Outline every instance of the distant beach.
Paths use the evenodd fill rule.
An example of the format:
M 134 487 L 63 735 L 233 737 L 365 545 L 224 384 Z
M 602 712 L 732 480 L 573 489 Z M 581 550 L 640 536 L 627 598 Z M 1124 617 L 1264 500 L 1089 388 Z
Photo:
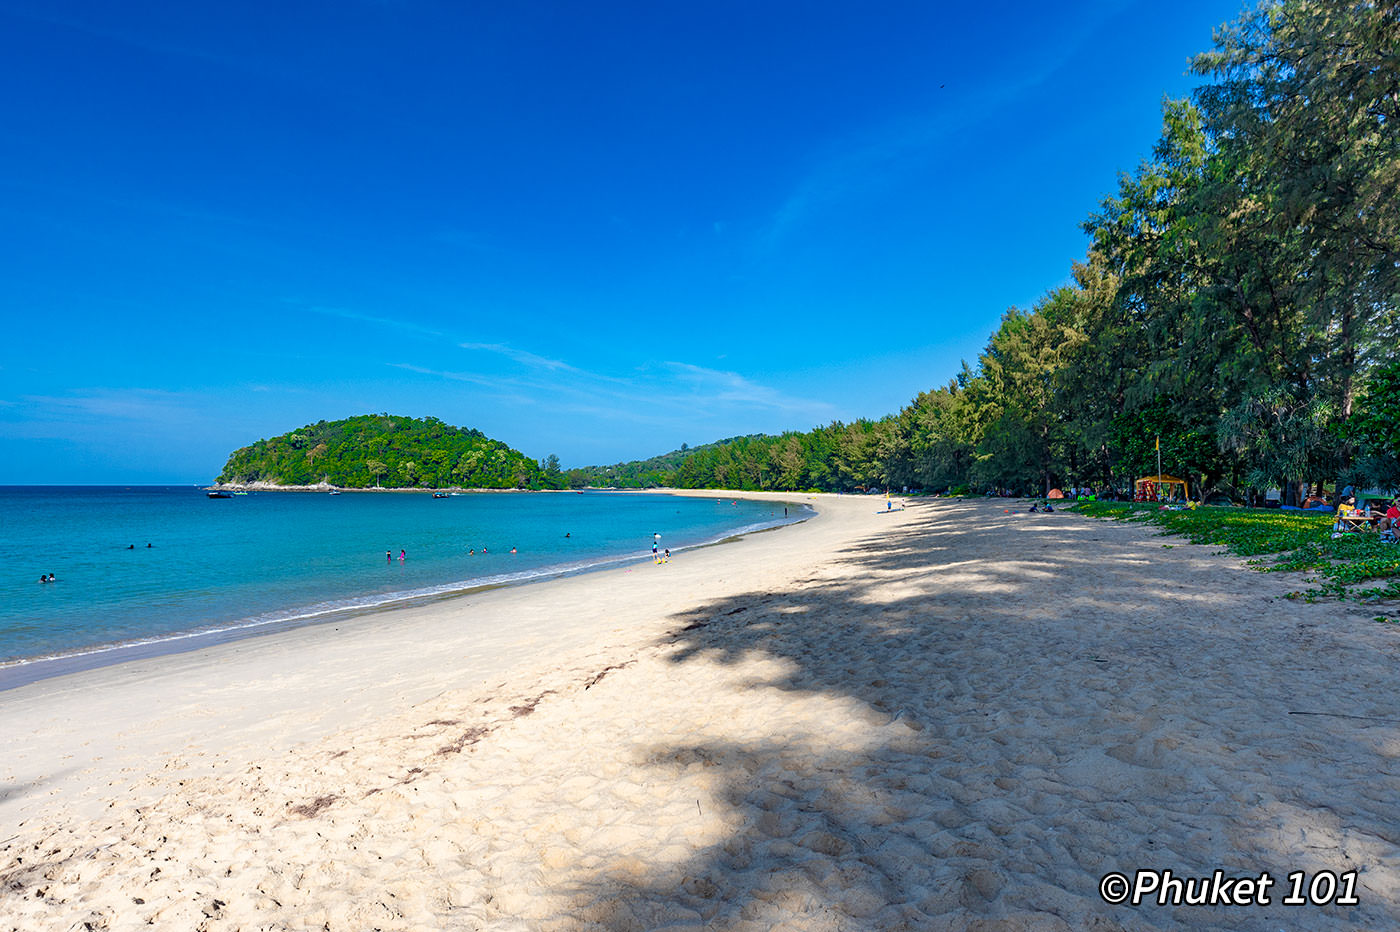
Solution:
M 1296 581 L 1134 525 L 1027 511 L 1012 501 L 909 500 L 906 510 L 885 512 L 883 497 L 822 495 L 811 521 L 673 558 L 516 587 L 52 679 L 0 694 L 0 910 L 5 928 L 320 929 L 729 930 L 1379 928 L 1400 926 L 1400 877 L 1393 806 L 1400 794 L 1390 704 L 1400 685 L 1400 639 L 1359 607 L 1283 600 Z M 1276 877 L 1274 900 L 1263 906 L 1109 905 L 1100 892 L 1105 876 L 1145 869 Z M 1288 875 L 1352 877 L 1357 902 L 1283 906 Z

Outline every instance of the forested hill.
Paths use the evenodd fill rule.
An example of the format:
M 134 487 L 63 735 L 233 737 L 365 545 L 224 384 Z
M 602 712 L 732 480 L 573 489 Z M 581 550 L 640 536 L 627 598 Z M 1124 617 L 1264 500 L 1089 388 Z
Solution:
M 879 443 L 879 438 L 889 436 L 890 417 L 879 422 L 861 421 L 850 424 L 835 423 L 805 432 L 786 432 L 780 435 L 745 435 L 692 448 L 686 447 L 646 460 L 568 470 L 570 485 L 621 488 L 665 487 L 795 491 L 800 490 L 839 491 L 883 487 L 892 481 L 922 486 L 920 479 L 892 472 L 893 445 Z
M 216 481 L 222 484 L 314 485 L 322 482 L 346 488 L 451 488 L 561 488 L 565 482 L 553 455 L 543 466 L 501 442 L 487 437 L 478 430 L 455 427 L 432 417 L 419 419 L 382 414 L 319 422 L 234 451 Z

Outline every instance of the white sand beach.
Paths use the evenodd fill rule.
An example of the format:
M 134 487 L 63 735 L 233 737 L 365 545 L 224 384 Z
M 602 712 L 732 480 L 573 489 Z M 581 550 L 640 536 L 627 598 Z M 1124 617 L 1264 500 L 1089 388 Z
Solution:
M 1400 710 L 1400 631 L 1363 606 L 1286 601 L 1298 578 L 1253 572 L 1236 559 L 1133 525 L 1026 511 L 1015 503 L 917 500 L 889 515 L 877 497 L 788 496 L 815 501 L 820 515 L 803 524 L 677 555 L 677 559 L 506 589 L 62 677 L 0 693 L 0 929 L 431 930 L 1351 929 L 1400 927 Z M 1147 869 L 1277 878 L 1270 906 L 1107 905 L 1098 893 L 1103 875 Z M 1356 871 L 1355 905 L 1283 905 L 1291 871 Z

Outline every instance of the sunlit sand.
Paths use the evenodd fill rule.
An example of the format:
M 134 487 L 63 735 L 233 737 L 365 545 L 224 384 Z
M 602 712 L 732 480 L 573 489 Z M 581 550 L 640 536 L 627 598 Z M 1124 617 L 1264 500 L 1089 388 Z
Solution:
M 1154 536 L 1152 529 L 994 503 L 913 500 L 906 511 L 878 515 L 883 498 L 815 496 L 820 516 L 801 525 L 622 569 L 522 587 L 48 681 L 0 695 L 0 928 L 323 929 L 795 929 L 1376 928 L 1400 925 L 1396 758 L 1400 751 L 1400 640 L 1357 605 L 1306 605 L 1281 598 L 1298 580 L 1255 572 L 1212 550 Z M 1105 904 L 1100 878 L 1144 867 L 1188 875 L 1358 871 L 1357 905 L 1220 907 Z M 465 616 L 492 620 L 487 636 L 465 636 Z

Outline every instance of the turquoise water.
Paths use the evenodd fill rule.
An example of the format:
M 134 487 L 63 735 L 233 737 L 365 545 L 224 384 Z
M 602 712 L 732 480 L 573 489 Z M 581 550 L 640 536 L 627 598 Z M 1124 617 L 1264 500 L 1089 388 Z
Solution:
M 122 660 L 136 649 L 145 654 L 185 649 L 205 642 L 431 598 L 484 585 L 507 584 L 649 558 L 654 534 L 673 551 L 784 522 L 784 505 L 716 497 L 698 498 L 610 493 L 469 493 L 438 500 L 426 493 L 372 493 L 256 492 L 218 500 L 193 487 L 0 487 L 0 688 L 36 678 L 23 668 L 42 658 L 65 658 L 58 671 Z M 39 576 L 51 573 L 57 582 L 40 584 Z M 791 520 L 803 517 L 790 505 Z

